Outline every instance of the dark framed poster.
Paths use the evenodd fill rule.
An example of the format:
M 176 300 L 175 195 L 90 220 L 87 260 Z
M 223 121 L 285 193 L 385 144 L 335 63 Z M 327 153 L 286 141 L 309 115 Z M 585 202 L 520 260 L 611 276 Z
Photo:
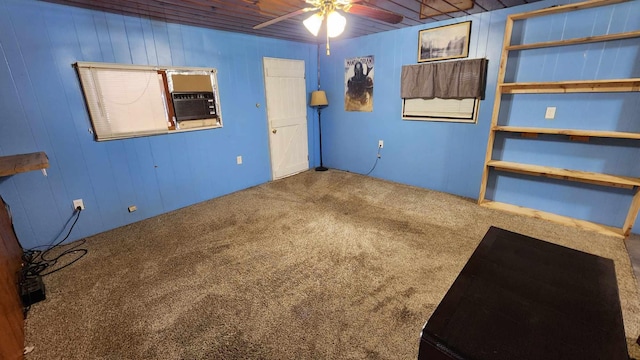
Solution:
M 351 111 L 372 112 L 373 108 L 374 62 L 374 55 L 358 57 L 345 59 L 345 111 Z

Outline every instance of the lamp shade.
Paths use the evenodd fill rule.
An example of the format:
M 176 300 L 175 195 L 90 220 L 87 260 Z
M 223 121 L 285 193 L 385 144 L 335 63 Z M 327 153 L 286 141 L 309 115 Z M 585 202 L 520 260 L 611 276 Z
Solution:
M 325 91 L 319 90 L 317 91 L 313 91 L 311 95 L 311 100 L 309 105 L 312 107 L 327 106 L 328 102 Z
M 333 11 L 328 14 L 327 19 L 327 31 L 329 37 L 336 37 L 340 35 L 344 31 L 346 23 L 346 18 L 340 14 L 336 11 Z
M 305 20 L 303 22 L 304 26 L 315 36 L 317 36 L 323 21 L 323 16 L 318 13 L 315 13 Z

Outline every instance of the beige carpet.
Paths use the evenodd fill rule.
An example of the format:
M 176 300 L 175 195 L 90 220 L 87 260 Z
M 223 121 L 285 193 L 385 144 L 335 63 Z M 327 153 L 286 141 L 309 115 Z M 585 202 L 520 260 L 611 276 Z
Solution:
M 27 320 L 27 344 L 36 348 L 26 359 L 416 359 L 420 331 L 489 227 L 493 225 L 615 260 L 628 343 L 635 357 L 640 351 L 633 342 L 639 333 L 640 312 L 638 292 L 623 240 L 480 207 L 471 200 L 340 171 L 309 172 L 252 188 L 88 238 L 89 255 L 71 267 L 45 278 L 48 289 L 47 300 L 32 307 Z

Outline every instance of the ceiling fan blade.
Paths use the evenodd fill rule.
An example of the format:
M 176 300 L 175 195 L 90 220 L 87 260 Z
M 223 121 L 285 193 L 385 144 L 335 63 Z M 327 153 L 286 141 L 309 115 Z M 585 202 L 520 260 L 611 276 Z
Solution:
M 350 7 L 345 11 L 349 13 L 374 19 L 382 21 L 393 24 L 397 24 L 403 21 L 404 17 L 403 16 L 389 11 L 360 4 L 352 3 Z
M 280 16 L 266 22 L 264 22 L 253 27 L 253 29 L 260 29 L 278 22 L 285 20 L 289 18 L 294 17 L 307 12 L 312 11 L 319 10 L 316 8 L 304 8 L 293 12 Z

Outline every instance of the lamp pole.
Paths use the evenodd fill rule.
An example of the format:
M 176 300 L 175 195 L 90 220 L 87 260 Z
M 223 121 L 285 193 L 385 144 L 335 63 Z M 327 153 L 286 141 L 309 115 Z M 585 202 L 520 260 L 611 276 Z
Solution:
M 323 161 L 322 140 L 321 119 L 321 109 L 325 106 L 317 106 L 318 115 L 319 131 L 319 141 L 320 161 L 320 166 L 315 168 L 316 171 L 325 171 L 329 170 L 327 168 L 323 166 Z
M 328 106 L 328 101 L 325 92 L 321 90 L 317 90 L 312 92 L 311 97 L 310 106 L 316 108 L 318 113 L 319 135 L 320 164 L 320 166 L 315 168 L 316 171 L 324 171 L 328 170 L 323 164 L 322 140 L 321 117 L 321 112 L 322 108 Z

